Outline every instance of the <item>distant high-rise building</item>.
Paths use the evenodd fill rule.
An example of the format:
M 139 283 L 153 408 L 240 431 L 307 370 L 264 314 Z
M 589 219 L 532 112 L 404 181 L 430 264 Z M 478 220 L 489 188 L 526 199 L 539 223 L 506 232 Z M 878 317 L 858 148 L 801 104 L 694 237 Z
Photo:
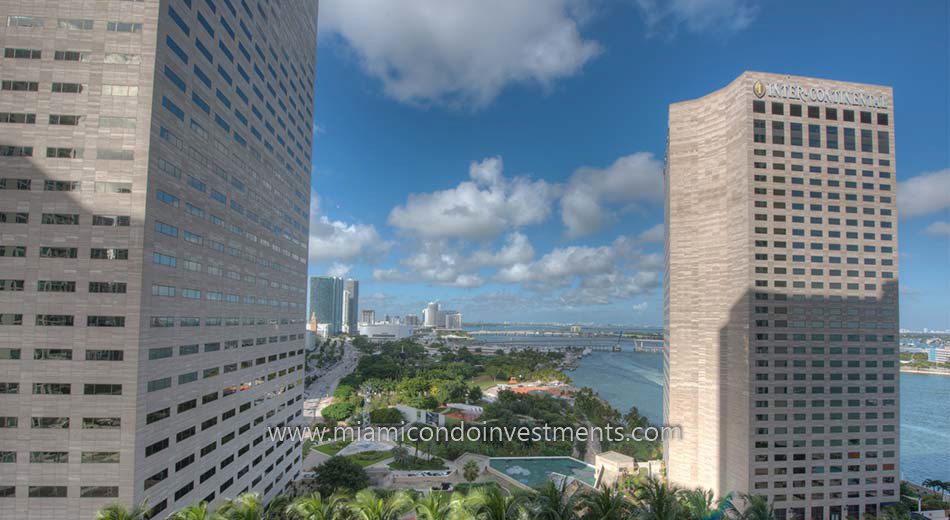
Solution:
M 443 311 L 443 326 L 448 329 L 462 329 L 462 317 L 460 312 L 456 311 Z
M 682 437 L 667 440 L 663 451 L 668 478 L 675 484 L 712 489 L 718 497 L 737 492 L 761 495 L 774 505 L 776 519 L 840 519 L 879 514 L 881 506 L 900 501 L 897 251 L 893 95 L 889 87 L 781 75 L 747 72 L 722 89 L 698 99 L 671 105 L 666 170 L 666 228 L 664 422 L 682 428 Z
M 375 311 L 371 309 L 364 309 L 361 313 L 360 323 L 371 324 L 375 324 Z
M 429 327 L 436 327 L 442 325 L 439 321 L 440 315 L 440 304 L 437 302 L 429 302 L 427 306 L 423 311 L 424 326 Z
M 405 317 L 405 322 L 404 320 L 405 325 L 411 325 L 416 326 L 420 325 L 420 320 L 418 316 L 413 314 L 407 314 Z
M 318 323 L 328 325 L 328 335 L 335 335 L 342 332 L 343 318 L 344 282 L 342 278 L 334 277 L 319 276 L 310 278 L 310 312 L 316 314 Z
M 346 311 L 343 318 L 347 326 L 347 332 L 354 335 L 358 333 L 359 303 L 359 280 L 349 279 L 345 281 L 344 287 L 346 294 Z
M 267 440 L 266 428 L 291 422 L 301 413 L 311 159 L 317 2 L 220 2 L 103 0 L 79 2 L 1 0 L 0 112 L 5 123 L 0 127 L 0 274 L 6 289 L 0 295 L 0 519 L 89 519 L 107 503 L 146 504 L 158 519 L 188 504 L 206 501 L 213 507 L 244 491 L 258 492 L 267 503 L 300 473 L 300 442 Z

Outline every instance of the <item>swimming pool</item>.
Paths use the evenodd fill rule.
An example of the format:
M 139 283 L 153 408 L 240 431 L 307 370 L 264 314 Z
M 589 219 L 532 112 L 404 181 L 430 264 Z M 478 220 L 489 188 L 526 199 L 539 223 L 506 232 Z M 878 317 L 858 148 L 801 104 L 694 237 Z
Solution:
M 542 485 L 551 478 L 552 473 L 569 476 L 592 487 L 595 485 L 595 467 L 570 457 L 512 457 L 510 458 L 490 458 L 489 465 L 492 469 L 528 487 L 536 488 Z

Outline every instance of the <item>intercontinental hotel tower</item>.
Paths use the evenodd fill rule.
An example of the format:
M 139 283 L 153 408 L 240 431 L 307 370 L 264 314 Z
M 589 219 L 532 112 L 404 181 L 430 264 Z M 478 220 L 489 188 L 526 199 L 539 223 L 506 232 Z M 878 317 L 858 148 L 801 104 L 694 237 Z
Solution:
M 682 427 L 682 439 L 668 440 L 663 453 L 669 479 L 676 484 L 712 489 L 718 497 L 739 493 L 762 495 L 774 505 L 777 518 L 834 520 L 863 517 L 899 500 L 899 430 L 897 232 L 893 96 L 889 87 L 751 72 L 746 72 L 718 92 L 670 106 L 666 173 L 665 384 L 664 402 L 665 422 Z

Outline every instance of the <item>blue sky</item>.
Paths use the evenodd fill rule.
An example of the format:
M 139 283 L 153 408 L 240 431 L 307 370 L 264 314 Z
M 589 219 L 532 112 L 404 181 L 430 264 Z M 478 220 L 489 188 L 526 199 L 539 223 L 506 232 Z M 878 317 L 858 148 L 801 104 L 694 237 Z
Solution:
M 604 1 L 564 0 L 512 2 L 505 0 L 407 1 L 329 0 L 321 4 L 316 93 L 316 128 L 311 227 L 311 274 L 341 274 L 361 280 L 361 307 L 388 314 L 417 313 L 428 299 L 462 311 L 466 321 L 487 320 L 612 323 L 658 325 L 662 323 L 662 190 L 660 183 L 668 103 L 701 96 L 725 85 L 746 69 L 893 85 L 900 210 L 901 327 L 950 329 L 950 207 L 948 11 L 946 1 L 884 2 L 790 2 L 739 0 Z

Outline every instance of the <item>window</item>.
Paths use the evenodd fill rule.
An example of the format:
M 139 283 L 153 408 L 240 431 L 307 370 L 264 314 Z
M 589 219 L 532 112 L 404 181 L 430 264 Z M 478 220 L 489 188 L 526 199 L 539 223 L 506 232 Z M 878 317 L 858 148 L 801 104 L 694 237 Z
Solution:
M 81 486 L 80 491 L 80 497 L 85 498 L 118 498 L 119 494 L 117 486 Z
M 162 190 L 157 190 L 156 195 L 158 200 L 174 207 L 179 207 L 179 198 L 166 192 Z
M 132 129 L 136 128 L 136 119 L 129 117 L 122 117 L 100 116 L 99 121 L 99 128 L 121 128 Z
M 0 382 L 0 394 L 19 394 L 19 383 L 8 383 Z M 14 423 L 13 427 L 16 427 L 15 420 L 16 419 L 14 416 Z
M 86 350 L 85 357 L 86 361 L 123 361 L 123 351 L 119 350 Z
M 29 213 L 13 212 L 0 212 L 0 223 L 13 224 L 27 224 L 29 220 Z
M 74 317 L 71 315 L 45 314 L 38 314 L 35 318 L 35 326 L 74 326 Z
M 141 58 L 139 54 L 117 53 L 107 53 L 104 58 L 104 63 L 109 64 L 122 64 L 137 65 L 141 64 Z
M 73 358 L 71 349 L 42 348 L 34 349 L 33 360 L 72 360 Z
M 83 92 L 85 88 L 83 84 L 79 83 L 73 83 L 53 82 L 51 86 L 51 91 L 54 93 L 72 93 L 77 94 Z
M 155 379 L 157 380 L 148 381 L 147 386 L 147 392 L 153 392 L 163 390 L 171 387 L 171 377 L 164 377 L 166 378 Z
M 167 438 L 145 447 L 145 456 L 148 457 L 153 455 L 165 449 L 169 446 L 169 442 Z
M 0 123 L 19 124 L 35 124 L 36 120 L 35 114 L 31 113 L 22 113 L 0 112 Z
M 67 498 L 67 486 L 29 486 L 28 491 L 28 496 L 31 498 Z
M 71 394 L 71 385 L 67 383 L 33 383 L 33 395 L 67 395 Z
M 8 47 L 4 49 L 4 58 L 23 59 L 41 59 L 42 53 L 40 49 L 13 48 Z
M 84 384 L 84 395 L 122 395 L 122 384 Z
M 0 145 L 0 157 L 33 157 L 33 147 L 29 146 Z
M 82 51 L 66 51 L 56 50 L 54 53 L 54 60 L 59 61 L 68 61 L 87 62 L 91 61 L 91 53 Z
M 40 280 L 37 283 L 37 292 L 68 292 L 70 293 L 75 292 L 76 283 L 73 281 Z
M 152 284 L 152 296 L 171 297 L 176 297 L 176 289 L 174 286 L 170 286 L 157 284 Z
M 0 361 L 5 360 L 19 360 L 21 357 L 21 349 L 17 348 L 2 347 L 0 350 Z
M 890 154 L 889 139 L 889 133 L 886 131 L 877 131 L 878 143 L 878 153 L 883 154 Z
M 171 416 L 170 409 L 169 407 L 146 414 L 146 424 L 151 424 L 167 418 Z
M 77 126 L 83 121 L 84 117 L 80 115 L 70 115 L 51 114 L 49 117 L 49 124 L 52 125 Z
M 109 316 L 95 315 L 93 316 L 87 316 L 87 327 L 125 327 L 125 316 Z
M 69 417 L 31 417 L 31 428 L 38 429 L 69 429 Z
M 19 91 L 38 92 L 38 82 L 34 81 L 3 80 L 0 84 L 0 90 L 7 91 Z
M 7 17 L 7 26 L 10 27 L 36 28 L 40 28 L 44 27 L 44 18 L 33 16 L 12 15 Z
M 90 251 L 90 258 L 94 259 L 117 260 L 128 260 L 128 249 L 106 248 L 92 248 Z
M 119 452 L 93 452 L 83 451 L 81 455 L 81 463 L 120 463 L 120 456 Z
M 89 282 L 88 293 L 103 293 L 122 294 L 126 293 L 126 283 L 122 282 Z
M 83 148 L 54 147 L 47 147 L 46 152 L 46 158 L 79 159 L 83 158 Z
M 110 149 L 101 149 L 97 149 L 97 159 L 104 160 L 125 160 L 129 161 L 134 160 L 134 150 Z
M 73 259 L 77 258 L 78 248 L 41 246 L 39 253 L 40 258 L 54 258 Z
M 102 95 L 133 97 L 138 95 L 138 86 L 116 85 L 103 85 L 102 90 Z
M 178 228 L 174 226 L 164 223 L 160 221 L 155 221 L 155 230 L 160 233 L 165 234 L 169 236 L 177 238 L 178 234 Z
M 92 226 L 119 227 L 128 227 L 130 224 L 130 216 L 104 215 L 93 215 L 92 220 Z
M 132 33 L 138 33 L 142 31 L 142 23 L 137 23 L 125 22 L 109 21 L 107 24 L 107 32 Z
M 79 30 L 92 30 L 94 26 L 94 21 L 89 19 L 58 19 L 57 27 L 60 29 Z
M 104 418 L 83 418 L 82 428 L 87 429 L 119 429 L 121 426 L 121 419 L 117 417 L 108 417 Z

